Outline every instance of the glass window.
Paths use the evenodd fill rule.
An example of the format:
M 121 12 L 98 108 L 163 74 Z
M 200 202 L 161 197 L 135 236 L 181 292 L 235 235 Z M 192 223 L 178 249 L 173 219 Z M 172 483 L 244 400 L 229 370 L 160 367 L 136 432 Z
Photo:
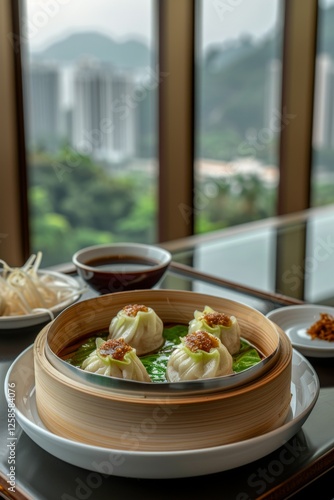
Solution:
M 155 34 L 153 30 L 153 0 L 23 0 L 21 6 L 21 38 L 23 51 L 24 97 L 29 189 L 29 208 L 32 251 L 43 251 L 43 265 L 51 265 L 71 260 L 72 254 L 82 246 L 119 241 L 155 242 L 157 238 L 157 187 L 158 181 L 156 120 L 158 76 L 155 58 Z
M 281 111 L 280 92 L 281 88 L 282 22 L 284 2 L 280 0 L 212 1 L 201 0 L 199 4 L 199 19 L 197 29 L 197 52 L 195 163 L 195 231 L 201 233 L 275 215 L 279 170 L 278 144 L 280 135 Z
M 329 204 L 334 202 L 334 171 L 333 167 L 334 161 L 334 45 L 333 40 L 334 18 L 334 0 L 321 0 L 319 4 L 318 29 L 318 38 L 316 64 L 314 104 L 313 141 L 313 157 L 311 187 L 311 206 L 320 206 Z

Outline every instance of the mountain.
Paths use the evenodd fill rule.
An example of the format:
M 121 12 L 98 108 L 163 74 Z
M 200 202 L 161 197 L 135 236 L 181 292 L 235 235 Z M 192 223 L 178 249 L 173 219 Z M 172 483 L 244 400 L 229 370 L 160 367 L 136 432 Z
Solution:
M 50 45 L 45 50 L 33 53 L 32 56 L 35 61 L 53 61 L 61 63 L 65 63 L 74 62 L 86 56 L 96 59 L 102 62 L 108 62 L 118 68 L 137 67 L 144 67 L 152 65 L 150 49 L 143 43 L 136 40 L 130 40 L 123 42 L 118 42 L 107 36 L 96 32 L 83 32 L 70 35 L 63 39 Z
M 205 58 L 206 68 L 215 71 L 220 71 L 225 69 L 230 65 L 243 58 L 249 56 L 247 55 L 254 51 L 254 47 L 251 39 L 245 37 L 240 40 L 232 41 L 223 45 L 219 44 L 210 45 L 205 54 Z

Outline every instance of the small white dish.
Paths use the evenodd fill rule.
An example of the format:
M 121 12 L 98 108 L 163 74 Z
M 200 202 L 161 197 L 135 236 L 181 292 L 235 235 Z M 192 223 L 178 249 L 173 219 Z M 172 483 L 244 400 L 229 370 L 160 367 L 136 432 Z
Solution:
M 34 442 L 52 455 L 70 464 L 96 472 L 124 477 L 161 479 L 199 476 L 219 472 L 241 466 L 263 457 L 277 449 L 298 432 L 308 417 L 318 399 L 320 388 L 319 379 L 311 364 L 298 351 L 293 351 L 292 366 L 291 400 L 290 411 L 285 424 L 274 430 L 256 437 L 231 444 L 208 448 L 182 451 L 162 452 L 136 451 L 136 445 L 133 449 L 121 450 L 92 446 L 60 437 L 49 431 L 42 422 L 38 414 L 35 396 L 35 384 L 33 354 L 33 346 L 24 351 L 12 364 L 7 373 L 5 381 L 5 393 L 9 403 L 10 392 L 7 388 L 15 387 L 16 417 L 21 427 Z
M 331 342 L 319 339 L 312 339 L 307 331 L 320 317 L 320 313 L 327 313 L 334 316 L 334 307 L 308 304 L 302 304 L 304 305 L 288 306 L 277 309 L 266 314 L 267 318 L 274 322 L 287 334 L 294 348 L 306 356 L 315 357 L 334 357 L 334 342 Z
M 12 330 L 15 329 L 19 331 L 26 328 L 42 324 L 52 320 L 52 318 L 56 316 L 67 307 L 75 303 L 79 298 L 83 290 L 83 286 L 77 280 L 70 276 L 59 272 L 42 270 L 38 270 L 38 274 L 42 275 L 45 274 L 53 276 L 56 281 L 60 283 L 71 287 L 74 291 L 78 291 L 73 296 L 50 308 L 50 314 L 45 311 L 37 312 L 32 314 L 28 314 L 17 316 L 0 316 L 0 329 L 1 333 L 8 333 L 13 334 Z

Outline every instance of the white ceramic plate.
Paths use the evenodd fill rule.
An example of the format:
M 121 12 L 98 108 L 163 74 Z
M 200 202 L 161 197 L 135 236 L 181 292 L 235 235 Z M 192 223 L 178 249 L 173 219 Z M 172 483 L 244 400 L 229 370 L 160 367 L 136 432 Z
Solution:
M 11 330 L 15 329 L 19 330 L 47 322 L 51 320 L 51 316 L 46 312 L 36 312 L 36 313 L 17 316 L 0 316 L 0 330 Z M 82 287 L 77 280 L 70 276 L 53 271 L 47 271 L 39 270 L 37 274 L 46 274 L 51 275 L 56 279 L 58 283 L 68 285 L 79 292 L 77 294 L 51 308 L 50 309 L 54 317 L 67 307 L 78 300 L 82 291 Z
M 237 467 L 261 458 L 278 448 L 298 432 L 312 410 L 318 398 L 320 387 L 317 375 L 309 362 L 298 351 L 293 351 L 291 390 L 292 394 L 291 407 L 286 423 L 275 430 L 254 438 L 227 445 L 203 449 L 167 452 L 143 452 L 129 449 L 125 451 L 88 445 L 62 438 L 48 431 L 41 421 L 36 407 L 33 356 L 33 348 L 29 346 L 13 363 L 7 373 L 5 381 L 5 392 L 8 398 L 8 387 L 15 387 L 16 417 L 22 428 L 36 444 L 54 456 L 68 463 L 96 472 L 124 477 L 145 478 L 173 478 L 197 476 L 219 472 Z
M 320 313 L 327 313 L 334 316 L 334 307 L 304 304 L 303 305 L 289 306 L 283 307 L 269 312 L 266 316 L 283 330 L 288 336 L 294 348 L 306 356 L 317 357 L 334 357 L 334 342 L 325 341 L 320 339 L 312 339 L 306 332 L 308 328 L 320 318 Z

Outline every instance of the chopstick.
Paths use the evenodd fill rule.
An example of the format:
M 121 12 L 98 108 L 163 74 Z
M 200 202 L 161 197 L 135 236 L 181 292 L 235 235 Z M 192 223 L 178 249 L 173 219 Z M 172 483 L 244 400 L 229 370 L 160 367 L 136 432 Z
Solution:
M 182 275 L 197 279 L 213 284 L 224 287 L 228 289 L 249 295 L 254 297 L 284 305 L 296 305 L 305 304 L 305 302 L 301 300 L 286 296 L 281 294 L 265 292 L 261 290 L 245 286 L 241 284 L 220 278 L 218 278 L 213 275 L 198 271 L 190 266 L 172 261 L 170 265 L 170 270 Z

